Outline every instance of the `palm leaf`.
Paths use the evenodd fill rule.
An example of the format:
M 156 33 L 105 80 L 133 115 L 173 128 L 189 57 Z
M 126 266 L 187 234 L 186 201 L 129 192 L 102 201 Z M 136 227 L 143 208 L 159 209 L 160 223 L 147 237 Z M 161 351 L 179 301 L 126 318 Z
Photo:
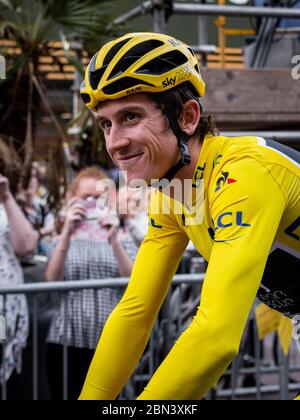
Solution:
M 12 10 L 14 7 L 13 2 L 12 2 L 8 0 L 0 0 L 0 7 Z
M 31 107 L 30 101 L 25 113 L 21 106 L 28 96 L 27 88 L 29 63 L 33 64 L 34 71 L 36 70 L 39 56 L 45 54 L 45 50 L 49 49 L 49 41 L 59 39 L 59 33 L 63 32 L 69 40 L 79 40 L 89 53 L 98 49 L 101 43 L 108 38 L 119 34 L 119 28 L 112 24 L 112 18 L 109 14 L 110 1 L 104 0 L 0 0 L 0 36 L 15 40 L 22 54 L 10 62 L 7 71 L 7 79 L 1 83 L 1 87 L 7 92 L 0 103 L 0 109 L 3 103 L 0 125 L 3 132 L 10 136 L 12 129 L 7 127 L 15 127 L 17 134 L 16 139 L 26 140 L 26 133 L 22 131 L 22 125 L 14 125 L 14 120 L 26 121 L 26 117 L 35 118 L 35 113 L 30 114 L 28 111 Z M 32 98 L 33 109 L 39 107 L 43 103 L 57 128 L 60 132 L 59 122 L 55 117 L 50 108 L 46 107 L 47 99 L 45 89 L 41 93 L 41 85 L 35 73 L 31 79 L 34 83 L 35 94 Z M 70 54 L 66 54 L 70 63 L 74 65 L 78 72 L 83 75 L 83 67 L 79 59 Z M 27 163 L 29 162 L 31 142 L 29 126 L 27 124 Z M 79 116 L 78 123 L 84 125 L 90 115 L 84 108 L 83 115 Z M 58 175 L 54 193 L 58 191 L 60 177 Z M 37 90 L 42 100 L 37 101 Z M 59 136 L 63 138 L 63 131 Z M 57 203 L 58 199 L 52 202 Z

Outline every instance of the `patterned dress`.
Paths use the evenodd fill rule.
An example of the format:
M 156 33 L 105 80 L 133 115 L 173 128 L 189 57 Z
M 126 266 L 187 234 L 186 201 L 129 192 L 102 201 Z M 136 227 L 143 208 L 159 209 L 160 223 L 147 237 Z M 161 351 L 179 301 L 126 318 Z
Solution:
M 3 360 L 0 360 L 0 383 L 8 380 L 15 368 L 20 374 L 22 365 L 22 350 L 26 346 L 29 329 L 29 317 L 26 296 L 18 294 L 4 296 L 0 294 L 0 311 L 1 321 L 5 320 L 5 340 L 0 340 L 2 347 Z M 18 285 L 24 282 L 22 270 L 13 249 L 6 212 L 2 204 L 0 202 L 0 290 L 2 285 Z
M 97 290 L 85 290 L 73 292 L 69 292 L 60 296 L 56 310 L 50 326 L 47 342 L 79 348 L 95 349 L 107 318 L 120 300 L 124 292 L 123 288 L 106 288 Z M 67 281 L 114 278 L 119 277 L 118 263 L 112 249 L 107 240 L 94 240 L 72 239 L 65 265 L 65 273 L 64 280 Z M 123 247 L 133 262 L 138 249 L 133 240 L 129 239 L 122 240 Z M 53 255 L 57 242 L 53 242 L 49 249 L 49 258 Z

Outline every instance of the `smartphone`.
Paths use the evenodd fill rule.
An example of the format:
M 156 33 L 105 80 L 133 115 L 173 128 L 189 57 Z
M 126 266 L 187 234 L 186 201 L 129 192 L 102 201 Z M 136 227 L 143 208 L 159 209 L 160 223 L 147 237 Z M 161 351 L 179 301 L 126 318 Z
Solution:
M 88 197 L 90 198 L 85 199 L 82 203 L 85 208 L 86 212 L 86 216 L 77 228 L 74 233 L 72 239 L 93 240 L 107 240 L 108 236 L 108 229 L 106 226 L 105 228 L 101 226 L 101 222 L 107 215 L 109 211 L 107 207 L 99 205 L 98 201 L 92 197 Z

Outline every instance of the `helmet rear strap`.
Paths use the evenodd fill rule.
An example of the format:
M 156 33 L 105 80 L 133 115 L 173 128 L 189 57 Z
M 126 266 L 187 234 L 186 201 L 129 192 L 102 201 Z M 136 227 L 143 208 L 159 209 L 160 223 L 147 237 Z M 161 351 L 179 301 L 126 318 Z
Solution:
M 168 120 L 171 128 L 177 138 L 178 144 L 181 154 L 181 158 L 176 165 L 172 167 L 162 179 L 166 179 L 170 181 L 173 179 L 177 172 L 181 169 L 186 165 L 190 165 L 191 161 L 191 158 L 188 146 L 188 142 L 190 138 L 187 134 L 183 132 L 179 125 L 173 106 L 168 100 L 164 94 L 155 94 L 156 98 L 161 107 L 163 113 Z

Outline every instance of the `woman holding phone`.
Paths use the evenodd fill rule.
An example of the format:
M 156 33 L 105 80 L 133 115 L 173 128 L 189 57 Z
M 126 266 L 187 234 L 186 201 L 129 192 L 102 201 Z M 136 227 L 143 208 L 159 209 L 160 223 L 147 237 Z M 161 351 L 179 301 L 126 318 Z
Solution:
M 51 281 L 62 281 L 91 280 L 118 277 L 129 277 L 137 251 L 134 241 L 119 228 L 119 219 L 115 212 L 103 209 L 98 213 L 93 213 L 94 203 L 101 201 L 101 196 L 105 188 L 101 192 L 101 183 L 107 181 L 107 175 L 101 170 L 95 167 L 89 167 L 79 173 L 70 189 L 70 197 L 65 210 L 63 227 L 60 236 L 55 239 L 49 249 L 49 260 L 46 272 L 46 280 Z M 122 296 L 124 289 L 107 288 L 96 290 L 84 290 L 77 292 L 71 292 L 61 296 L 50 326 L 47 342 L 48 355 L 47 360 L 49 383 L 53 399 L 62 399 L 63 345 L 68 345 L 68 399 L 77 399 L 82 386 L 102 330 L 108 317 Z

